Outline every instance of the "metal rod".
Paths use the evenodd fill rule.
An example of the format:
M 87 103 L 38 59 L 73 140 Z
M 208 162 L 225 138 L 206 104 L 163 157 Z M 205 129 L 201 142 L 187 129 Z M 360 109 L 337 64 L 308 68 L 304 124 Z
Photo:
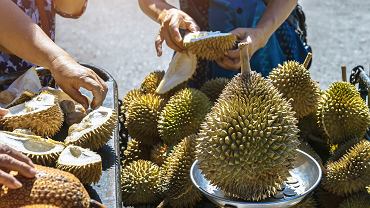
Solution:
M 241 67 L 241 73 L 244 74 L 250 74 L 251 72 L 250 62 L 248 50 L 249 44 L 248 42 L 238 43 L 238 48 L 240 49 L 240 53 Z
M 368 88 L 368 93 L 367 102 L 369 109 L 370 107 L 370 91 Z M 370 78 L 370 64 L 369 67 L 368 75 Z
M 342 65 L 341 67 L 342 77 L 342 81 L 347 82 L 347 69 L 345 65 Z

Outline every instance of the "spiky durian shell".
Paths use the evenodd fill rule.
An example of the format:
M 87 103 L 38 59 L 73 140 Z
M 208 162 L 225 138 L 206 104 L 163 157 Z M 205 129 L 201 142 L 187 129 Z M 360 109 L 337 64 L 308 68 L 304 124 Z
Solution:
M 140 92 L 142 91 L 138 89 L 135 89 L 128 91 L 126 95 L 123 97 L 122 101 L 121 112 L 124 113 L 127 111 L 128 107 L 133 101 L 134 100 L 143 95 L 144 93 Z
M 154 203 L 159 200 L 160 194 L 162 193 L 163 189 L 160 183 L 160 170 L 158 166 L 153 163 L 149 161 L 141 160 L 137 160 L 139 161 L 134 161 L 127 166 L 122 169 L 121 174 L 121 183 L 123 204 L 126 206 L 150 204 Z
M 296 205 L 295 205 L 291 208 L 315 208 L 317 207 L 317 203 L 315 199 L 312 197 L 308 197 L 310 198 L 305 199 Z
M 36 165 L 36 169 L 37 173 L 35 178 L 31 179 L 25 178 L 19 175 L 15 177 L 23 184 L 22 188 L 14 190 L 7 190 L 3 187 L 0 191 L 0 207 L 5 208 L 12 208 L 42 203 L 43 204 L 53 205 L 59 207 L 90 208 L 90 198 L 84 187 L 76 177 L 69 173 L 56 169 Z
M 201 58 L 209 60 L 215 60 L 224 56 L 224 53 L 228 50 L 232 48 L 237 39 L 236 36 L 230 33 L 208 32 L 196 32 L 187 34 L 184 38 L 184 45 L 187 50 Z
M 336 161 L 338 160 L 350 150 L 351 148 L 362 140 L 364 140 L 364 138 L 353 138 L 342 144 L 338 145 L 331 145 L 331 150 L 330 154 L 331 154 L 330 158 L 327 160 L 332 161 Z
M 210 100 L 210 101 L 215 102 L 221 93 L 222 91 L 230 80 L 231 79 L 223 78 L 215 78 L 204 83 L 200 89 L 200 91 L 201 91 L 207 95 Z
M 83 157 L 91 157 L 92 155 L 95 157 L 100 158 L 100 160 L 98 160 L 84 164 L 85 163 L 77 164 L 68 164 L 61 161 L 61 157 L 63 157 L 63 152 L 62 154 L 58 160 L 56 166 L 58 169 L 71 173 L 77 177 L 83 184 L 89 184 L 96 183 L 99 181 L 102 174 L 102 161 L 100 155 L 87 149 L 84 149 L 80 147 L 76 146 L 69 146 L 63 151 L 73 151 L 69 149 L 72 148 L 77 148 L 80 150 L 76 150 L 82 152 Z M 74 157 L 70 159 L 75 160 L 79 160 L 79 156 L 74 155 L 71 153 Z
M 41 154 L 36 152 L 35 154 L 29 154 L 31 153 L 24 154 L 31 159 L 33 163 L 50 167 L 54 167 L 59 156 L 61 152 L 54 152 L 50 154 Z M 62 145 L 64 144 L 59 142 L 49 139 L 45 141 L 52 144 L 58 144 Z
M 359 93 L 352 84 L 345 82 L 334 82 L 329 88 L 322 97 L 320 101 L 317 113 L 319 125 L 322 126 L 326 133 L 330 138 L 329 142 L 332 144 L 337 144 L 342 143 L 349 139 L 363 137 L 370 123 L 370 115 L 369 110 L 366 104 L 362 99 Z
M 162 167 L 163 181 L 166 190 L 165 193 L 165 200 L 171 207 L 175 208 L 190 207 L 194 207 L 197 202 L 201 200 L 201 193 L 193 185 L 191 181 L 189 173 L 192 165 L 195 160 L 195 141 L 196 135 L 192 135 L 185 138 L 178 144 L 174 147 L 170 154 L 166 159 Z
M 150 160 L 159 166 L 163 166 L 162 165 L 168 156 L 170 152 L 170 147 L 168 145 L 164 144 L 156 144 L 151 151 L 150 156 Z
M 108 119 L 102 124 L 98 127 L 90 130 L 86 132 L 81 135 L 76 140 L 70 138 L 71 132 L 75 129 L 77 124 L 75 124 L 69 127 L 67 139 L 66 137 L 65 141 L 66 145 L 74 145 L 90 149 L 94 151 L 98 150 L 106 144 L 112 136 L 113 132 L 117 125 L 117 122 L 118 116 L 115 110 L 103 107 L 98 107 L 100 108 L 96 109 L 92 112 L 91 112 L 80 122 L 84 122 L 85 119 L 88 119 L 90 113 L 92 113 L 95 111 L 100 111 L 98 110 L 103 109 L 103 111 L 107 111 L 104 109 L 110 109 L 108 110 L 112 112 L 111 113 Z
M 5 116 L 0 119 L 0 125 L 2 125 L 5 130 L 9 130 L 11 131 L 18 128 L 30 129 L 38 135 L 43 136 L 53 136 L 58 132 L 62 125 L 64 119 L 62 110 L 59 106 L 56 98 L 54 96 L 54 104 L 46 109 L 37 112 L 31 113 L 8 115 Z M 12 108 L 17 108 L 25 104 L 21 104 L 10 108 L 10 112 Z M 40 95 L 33 98 L 37 100 Z M 53 95 L 48 95 L 51 96 Z M 29 101 L 30 102 L 33 100 Z
M 303 65 L 296 61 L 288 61 L 272 70 L 269 76 L 269 78 L 274 86 L 275 86 L 292 105 L 293 109 L 296 113 L 297 118 L 301 118 L 315 112 L 317 107 L 320 96 L 320 90 L 316 82 L 311 79 L 310 73 Z
M 329 162 L 326 166 L 327 171 L 325 177 L 323 178 L 322 185 L 326 190 L 341 196 L 348 195 L 352 193 L 357 192 L 365 188 L 370 182 L 370 141 L 362 140 L 348 151 L 346 154 L 337 161 L 333 162 Z
M 205 115 L 210 111 L 211 103 L 206 95 L 200 91 L 195 89 L 187 88 L 180 91 L 170 98 L 170 99 L 163 109 L 160 115 L 158 123 L 158 127 L 160 135 L 162 139 L 166 144 L 171 145 L 175 145 L 185 137 L 195 133 L 197 133 L 201 123 L 204 119 Z
M 338 208 L 339 205 L 345 198 L 341 196 L 339 196 L 330 192 L 328 192 L 321 187 L 323 186 L 319 186 L 316 190 L 314 194 L 315 194 L 315 199 L 316 197 L 319 206 L 317 207 L 324 208 Z
M 358 193 L 349 197 L 342 202 L 339 206 L 339 208 L 369 208 L 370 206 L 370 194 L 366 193 Z
M 144 93 L 149 93 L 154 94 L 156 90 L 159 85 L 159 84 L 163 78 L 165 74 L 166 73 L 162 70 L 163 71 L 156 71 L 152 72 L 144 78 L 143 82 L 141 84 L 140 90 Z
M 125 150 L 123 150 L 123 155 L 124 157 L 122 163 L 123 167 L 127 165 L 133 161 L 138 161 L 136 160 L 142 159 L 144 160 L 149 159 L 149 154 L 150 148 L 149 148 L 140 141 L 136 139 L 130 139 L 132 140 L 128 141 L 127 146 Z
M 143 142 L 144 144 L 151 145 L 155 143 L 159 140 L 159 133 L 157 128 L 158 124 L 159 115 L 164 105 L 164 101 L 159 95 L 151 94 L 147 94 L 138 97 L 132 101 L 127 110 L 125 114 L 126 118 L 125 125 L 127 129 L 130 136 L 139 140 Z
M 233 78 L 225 88 L 218 101 L 207 116 L 201 127 L 198 140 L 197 155 L 199 162 L 199 167 L 206 178 L 215 185 L 232 197 L 258 201 L 276 194 L 278 189 L 289 174 L 288 170 L 292 167 L 298 144 L 298 135 L 297 121 L 290 105 L 272 84 L 255 72 L 251 72 L 250 76 L 246 74 L 242 74 Z

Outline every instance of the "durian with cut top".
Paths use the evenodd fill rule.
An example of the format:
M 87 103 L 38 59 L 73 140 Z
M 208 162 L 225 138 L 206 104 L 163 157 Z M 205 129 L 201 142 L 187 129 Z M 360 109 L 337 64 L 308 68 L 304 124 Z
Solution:
M 113 109 L 102 106 L 90 112 L 87 116 L 83 118 L 81 122 L 73 125 L 69 127 L 68 134 L 65 140 L 66 145 L 74 145 L 93 150 L 98 150 L 107 143 L 112 135 L 115 128 L 117 124 L 117 113 Z
M 55 141 L 51 139 L 45 139 L 39 136 L 26 134 L 22 133 L 17 133 L 4 131 L 0 131 L 0 144 L 7 145 L 20 152 L 24 154 L 32 160 L 36 164 L 48 166 L 54 166 L 59 156 L 65 147 L 63 143 Z
M 225 78 L 215 78 L 204 83 L 200 89 L 200 91 L 201 91 L 207 95 L 210 100 L 210 101 L 215 102 L 221 93 L 222 91 L 230 80 L 231 79 Z
M 9 108 L 9 113 L 4 116 L 0 119 L 0 125 L 6 130 L 13 130 L 19 128 L 30 129 L 38 135 L 43 136 L 52 136 L 57 133 L 60 129 L 64 120 L 63 113 L 60 108 L 57 100 L 55 96 L 47 93 L 41 93 L 29 101 L 20 104 Z
M 96 183 L 99 181 L 102 174 L 102 160 L 100 155 L 88 149 L 83 148 L 78 146 L 70 145 L 65 148 L 58 158 L 56 167 L 61 170 L 71 173 L 77 177 L 83 184 L 89 184 Z

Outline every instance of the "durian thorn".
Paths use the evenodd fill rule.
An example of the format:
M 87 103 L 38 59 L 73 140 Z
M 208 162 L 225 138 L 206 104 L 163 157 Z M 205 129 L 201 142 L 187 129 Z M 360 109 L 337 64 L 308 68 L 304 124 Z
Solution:
M 303 64 L 304 68 L 306 68 L 307 69 L 310 62 L 312 58 L 312 53 L 309 52 L 306 57 Z
M 163 200 L 159 205 L 158 204 L 156 208 L 162 208 L 167 207 L 168 202 L 165 200 Z
M 249 42 L 250 38 L 248 36 L 249 40 L 247 38 L 247 42 L 243 42 L 238 44 L 238 47 L 240 51 L 241 69 L 241 73 L 244 74 L 248 74 L 248 76 L 251 72 L 250 62 L 248 50 L 249 48 Z

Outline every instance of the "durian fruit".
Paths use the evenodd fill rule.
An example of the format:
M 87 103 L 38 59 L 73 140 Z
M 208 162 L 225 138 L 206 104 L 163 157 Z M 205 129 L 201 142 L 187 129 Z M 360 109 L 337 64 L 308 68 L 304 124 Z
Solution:
M 58 159 L 56 167 L 61 170 L 71 173 L 77 177 L 83 184 L 87 184 L 96 183 L 99 181 L 102 174 L 102 160 L 100 155 L 88 149 L 80 148 L 82 147 L 70 145 L 65 148 Z
M 130 163 L 137 160 L 141 159 L 146 160 L 144 159 L 149 159 L 149 154 L 148 154 L 150 150 L 148 149 L 146 145 L 142 145 L 144 144 L 139 140 L 135 139 L 131 139 L 131 140 L 127 142 L 127 146 L 126 149 L 123 150 L 123 155 L 124 157 L 122 162 L 122 166 L 124 167 Z
M 37 95 L 37 94 L 31 91 L 27 90 L 23 92 L 15 99 L 9 104 L 5 107 L 9 108 L 23 103 L 30 100 Z
M 154 144 L 158 140 L 159 136 L 158 129 L 157 130 L 159 115 L 162 109 L 165 101 L 159 95 L 151 94 L 145 94 L 147 95 L 142 95 L 132 101 L 127 110 L 125 114 L 126 119 L 125 124 L 126 127 L 130 136 L 137 139 L 141 141 L 145 144 L 150 145 Z
M 140 91 L 142 90 L 136 89 L 132 89 L 134 90 L 131 90 L 124 96 L 122 100 L 122 104 L 121 109 L 120 109 L 122 113 L 125 113 L 128 108 L 128 107 L 133 101 L 134 100 L 141 96 L 142 95 L 144 94 Z
M 222 33 L 218 31 L 214 32 L 206 31 L 202 31 L 198 32 L 194 32 L 186 34 L 183 41 L 184 45 L 187 50 L 201 58 L 209 60 L 215 60 L 223 57 L 225 52 L 233 47 L 236 42 L 237 38 L 234 34 L 228 33 Z
M 319 87 L 317 83 L 311 79 L 310 72 L 306 69 L 304 65 L 296 61 L 288 61 L 283 64 L 278 66 L 278 67 L 273 69 L 269 75 L 269 79 L 272 83 L 283 95 L 287 99 L 288 99 L 296 113 L 297 118 L 299 119 L 312 113 L 316 111 L 319 99 L 320 99 L 320 91 Z
M 231 80 L 227 78 L 215 78 L 204 83 L 200 89 L 200 91 L 201 91 L 207 95 L 210 100 L 210 101 L 215 102 L 228 82 Z
M 339 208 L 369 208 L 370 206 L 370 194 L 366 193 L 358 193 L 349 197 L 342 202 L 339 206 Z
M 185 138 L 178 144 L 174 147 L 170 154 L 166 159 L 162 167 L 163 170 L 162 173 L 163 184 L 166 190 L 165 193 L 165 203 L 174 208 L 182 208 L 193 207 L 201 200 L 202 196 L 198 190 L 192 183 L 190 177 L 190 169 L 192 165 L 195 160 L 195 141 L 196 135 L 192 135 Z
M 332 144 L 337 144 L 342 143 L 351 138 L 359 138 L 365 135 L 366 130 L 370 124 L 370 113 L 366 103 L 362 99 L 359 93 L 353 85 L 347 82 L 334 82 L 325 93 L 320 101 L 317 113 L 319 125 L 322 126 L 326 133 L 330 138 L 329 142 Z
M 335 194 L 343 196 L 351 194 L 359 191 L 365 188 L 370 182 L 370 141 L 362 140 L 348 151 L 345 155 L 341 157 L 338 161 L 330 162 L 326 165 L 326 174 L 322 182 L 323 188 Z
M 103 145 L 107 143 L 111 136 L 117 124 L 117 113 L 112 109 L 102 106 L 90 112 L 80 123 L 71 125 L 68 131 L 68 135 L 65 140 L 66 145 L 76 145 L 84 148 L 88 148 L 92 150 L 96 150 L 100 149 Z
M 150 156 L 150 160 L 159 166 L 162 166 L 164 162 L 168 156 L 170 152 L 170 147 L 168 145 L 164 144 L 156 144 L 151 151 Z
M 296 205 L 292 206 L 292 208 L 315 208 L 317 207 L 317 203 L 315 199 L 312 197 L 307 197 L 309 198 L 305 199 Z
M 51 139 L 45 139 L 38 136 L 20 133 L 8 132 L 4 131 L 0 131 L 0 144 L 4 144 L 9 146 L 18 151 L 21 152 L 27 156 L 36 164 L 44 165 L 49 166 L 54 166 L 60 154 L 65 147 L 63 143 L 55 141 Z
M 52 136 L 58 132 L 62 125 L 63 121 L 63 114 L 57 102 L 57 99 L 52 94 L 42 93 L 27 102 L 17 105 L 13 107 L 9 108 L 9 113 L 0 119 L 0 124 L 7 130 L 13 130 L 17 128 L 21 128 L 30 129 L 38 135 L 43 136 Z
M 323 186 L 319 186 L 314 193 L 320 208 L 338 208 L 340 203 L 345 199 L 343 196 L 339 196 L 330 192 L 328 192 L 321 187 Z
M 122 169 L 121 174 L 121 184 L 123 204 L 127 206 L 150 204 L 157 202 L 163 190 L 162 186 L 160 183 L 160 168 L 152 162 L 143 160 L 137 160 L 139 161 L 134 161 L 127 166 Z
M 201 122 L 203 122 L 205 115 L 210 111 L 211 103 L 206 95 L 200 91 L 195 89 L 190 88 L 186 88 L 178 92 L 173 96 L 170 99 L 163 109 L 160 115 L 158 123 L 158 127 L 161 138 L 166 144 L 170 145 L 174 145 L 181 141 L 185 137 L 198 132 Z
M 298 136 L 297 120 L 290 105 L 273 85 L 255 72 L 247 72 L 242 68 L 242 73 L 235 77 L 229 82 L 216 103 L 202 124 L 197 142 L 197 158 L 199 162 L 199 167 L 206 178 L 214 185 L 218 187 L 231 197 L 256 201 L 262 200 L 275 194 L 289 175 L 288 170 L 293 167 L 293 162 L 296 156 L 296 149 L 299 145 Z
M 156 90 L 159 85 L 165 74 L 166 73 L 162 70 L 163 71 L 156 71 L 152 72 L 144 78 L 143 82 L 141 84 L 140 89 L 143 93 L 147 94 L 148 93 L 155 93 Z
M 363 138 L 355 138 L 351 139 L 344 143 L 339 145 L 331 145 L 330 154 L 331 155 L 328 160 L 331 161 L 335 161 L 339 160 L 342 156 L 346 154 L 347 151 L 351 149 L 351 148 L 362 140 L 366 139 L 362 137 Z
M 36 165 L 36 169 L 37 173 L 35 178 L 31 179 L 25 178 L 19 175 L 15 177 L 23 184 L 22 188 L 14 190 L 8 189 L 4 186 L 0 187 L 0 207 L 5 208 L 12 208 L 36 204 L 53 205 L 57 207 L 90 208 L 90 197 L 84 187 L 76 177 L 69 173 L 60 170 Z

